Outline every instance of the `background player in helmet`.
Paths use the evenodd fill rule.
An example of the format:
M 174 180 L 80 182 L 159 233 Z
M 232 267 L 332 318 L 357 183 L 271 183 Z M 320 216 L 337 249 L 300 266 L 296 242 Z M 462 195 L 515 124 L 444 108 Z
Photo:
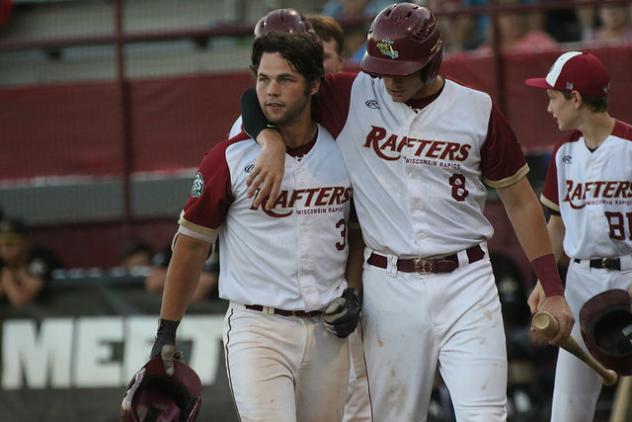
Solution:
M 545 89 L 549 100 L 547 110 L 556 119 L 560 131 L 571 131 L 554 148 L 541 200 L 551 211 L 548 227 L 556 257 L 566 254 L 570 259 L 566 280 L 566 296 L 576 320 L 583 304 L 594 295 L 609 289 L 629 289 L 632 284 L 632 157 L 632 126 L 611 117 L 607 111 L 607 95 L 609 87 L 609 76 L 604 66 L 594 54 L 572 51 L 563 54 L 558 58 L 545 78 L 533 78 L 526 81 L 527 85 Z M 551 421 L 592 421 L 602 382 L 598 375 L 583 363 L 564 350 L 560 350 L 557 364 Z M 537 285 L 529 299 L 532 313 L 541 308 L 543 297 L 541 285 Z M 572 335 L 578 343 L 583 344 L 579 327 L 575 325 Z
M 325 73 L 336 73 L 342 71 L 344 66 L 344 58 L 343 54 L 344 48 L 344 33 L 342 28 L 338 22 L 332 17 L 321 15 L 306 15 L 308 21 L 312 26 L 316 34 L 319 38 L 323 46 L 324 56 L 323 66 Z
M 494 422 L 506 420 L 506 350 L 500 307 L 486 245 L 494 230 L 483 214 L 487 185 L 497 189 L 525 252 L 544 285 L 546 295 L 542 306 L 560 320 L 561 329 L 555 341 L 567 336 L 574 321 L 564 298 L 541 208 L 525 176 L 528 169 L 513 132 L 488 95 L 438 75 L 443 47 L 435 18 L 428 9 L 405 2 L 385 9 L 373 21 L 368 38 L 368 51 L 361 64 L 364 74 L 327 75 L 318 97 L 320 119 L 338 140 L 354 189 L 354 200 L 365 243 L 363 278 L 364 297 L 363 308 L 364 344 L 373 417 L 377 421 L 402 421 L 425 420 L 435 372 L 437 366 L 452 396 L 457 420 Z M 283 157 L 263 155 L 252 176 L 252 191 L 261 188 L 254 204 L 272 205 L 276 188 L 270 178 L 279 168 Z M 253 136 L 266 126 L 251 90 L 242 99 L 245 127 Z M 266 143 L 279 143 L 278 132 L 263 129 L 259 139 Z
M 347 287 L 345 272 L 348 251 L 346 231 L 350 209 L 350 182 L 339 150 L 331 135 L 311 119 L 311 97 L 318 91 L 322 74 L 322 45 L 311 35 L 270 32 L 256 39 L 253 46 L 252 68 L 256 73 L 257 95 L 267 117 L 280 127 L 288 155 L 282 200 L 272 209 L 253 208 L 247 194 L 246 179 L 261 148 L 251 139 L 241 136 L 218 144 L 207 153 L 196 176 L 191 194 L 183 211 L 164 290 L 160 326 L 151 355 L 162 357 L 168 367 L 174 357 L 175 330 L 189 301 L 210 246 L 219 234 L 220 252 L 219 296 L 230 301 L 223 336 L 228 377 L 240 421 L 290 421 L 303 420 L 328 422 L 341 419 L 347 391 L 349 358 L 346 337 L 354 330 L 359 318 L 359 299 L 353 289 Z M 337 317 L 335 321 L 328 319 L 330 312 Z

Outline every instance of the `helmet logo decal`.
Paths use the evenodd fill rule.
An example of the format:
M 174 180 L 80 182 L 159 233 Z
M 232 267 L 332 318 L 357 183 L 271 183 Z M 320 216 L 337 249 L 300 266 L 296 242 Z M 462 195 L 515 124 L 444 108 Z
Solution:
M 380 52 L 384 55 L 389 57 L 392 59 L 396 59 L 399 57 L 399 53 L 397 50 L 393 49 L 393 41 L 389 39 L 384 39 L 376 44 L 376 46 Z

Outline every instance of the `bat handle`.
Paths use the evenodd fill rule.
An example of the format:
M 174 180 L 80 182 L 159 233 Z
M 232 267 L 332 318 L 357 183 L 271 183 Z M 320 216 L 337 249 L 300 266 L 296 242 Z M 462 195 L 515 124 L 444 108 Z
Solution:
M 563 341 L 560 346 L 583 361 L 600 375 L 605 385 L 612 385 L 618 381 L 618 375 L 615 371 L 605 368 L 579 346 L 571 336 Z M 545 311 L 542 311 L 535 314 L 532 320 L 532 326 L 547 339 L 551 339 L 556 336 L 559 331 L 559 323 L 555 316 Z
M 559 323 L 557 319 L 551 313 L 544 311 L 536 313 L 533 317 L 532 322 L 532 326 L 541 334 L 549 340 L 556 336 L 559 331 Z

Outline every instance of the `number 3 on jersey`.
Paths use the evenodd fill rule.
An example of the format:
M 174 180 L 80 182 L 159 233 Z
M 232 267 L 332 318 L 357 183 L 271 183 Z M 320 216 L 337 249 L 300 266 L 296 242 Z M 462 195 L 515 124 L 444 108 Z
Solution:
M 465 186 L 466 179 L 463 175 L 458 173 L 454 173 L 449 179 L 449 183 L 452 189 L 452 197 L 457 201 L 461 202 L 465 200 L 469 193 Z
M 336 228 L 340 229 L 341 240 L 340 242 L 336 242 L 335 247 L 336 245 L 336 249 L 340 251 L 344 249 L 346 245 L 347 231 L 347 227 L 346 223 L 344 219 L 340 219 L 336 224 Z

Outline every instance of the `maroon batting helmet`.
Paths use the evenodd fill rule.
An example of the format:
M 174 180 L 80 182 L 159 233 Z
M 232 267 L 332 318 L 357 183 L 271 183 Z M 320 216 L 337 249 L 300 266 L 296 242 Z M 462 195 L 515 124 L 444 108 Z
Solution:
M 378 14 L 372 23 L 368 33 L 368 39 L 367 50 L 361 62 L 361 67 L 363 71 L 374 76 L 403 76 L 412 74 L 423 69 L 422 78 L 425 83 L 430 82 L 437 76 L 442 59 L 443 46 L 436 18 L 429 9 L 410 3 L 400 3 L 389 6 Z
M 619 289 L 612 289 L 596 295 L 585 303 L 580 310 L 581 333 L 588 350 L 602 365 L 615 371 L 621 375 L 632 375 L 632 315 L 630 294 L 626 291 Z
M 308 33 L 315 34 L 314 30 L 311 24 L 304 16 L 295 10 L 290 8 L 284 9 L 277 9 L 270 12 L 261 18 L 254 27 L 254 37 L 257 38 L 269 32 L 302 33 Z
M 186 364 L 178 360 L 174 361 L 175 372 L 173 376 L 166 375 L 161 357 L 152 359 L 137 372 L 128 385 L 127 391 L 122 403 L 121 416 L 121 422 L 147 422 L 151 421 L 170 422 L 194 422 L 201 406 L 201 382 L 197 374 Z

